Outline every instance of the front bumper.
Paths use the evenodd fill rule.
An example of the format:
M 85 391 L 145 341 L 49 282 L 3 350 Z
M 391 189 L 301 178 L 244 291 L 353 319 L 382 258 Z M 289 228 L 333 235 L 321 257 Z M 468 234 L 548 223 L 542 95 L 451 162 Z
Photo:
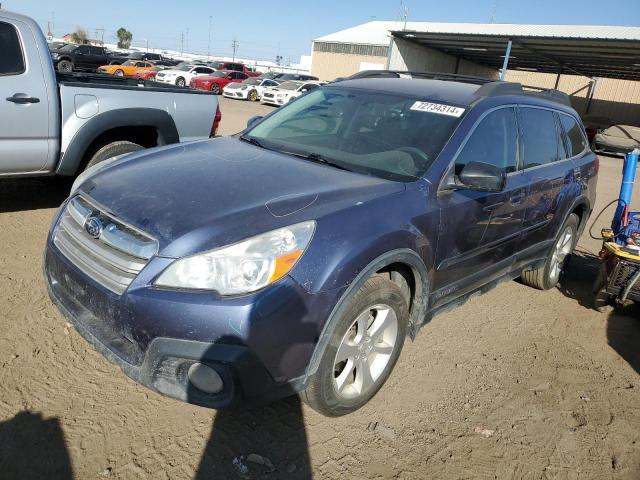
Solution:
M 151 280 L 166 267 L 166 259 L 157 258 L 146 266 L 124 294 L 119 295 L 106 289 L 78 270 L 56 247 L 49 237 L 44 264 L 44 273 L 51 299 L 81 335 L 109 360 L 118 365 L 127 376 L 161 394 L 191 403 L 212 408 L 224 408 L 267 402 L 290 395 L 303 388 L 305 372 L 319 335 L 333 304 L 334 293 L 310 295 L 289 277 L 270 288 L 245 297 L 229 299 L 216 298 L 210 293 L 160 290 L 150 286 Z M 208 394 L 192 387 L 185 372 L 196 361 L 215 370 L 223 380 L 224 388 L 219 394 Z

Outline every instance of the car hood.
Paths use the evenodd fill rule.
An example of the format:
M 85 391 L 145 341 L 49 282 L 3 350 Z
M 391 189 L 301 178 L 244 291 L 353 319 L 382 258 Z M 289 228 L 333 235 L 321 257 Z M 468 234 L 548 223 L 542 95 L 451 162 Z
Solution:
M 316 219 L 335 211 L 403 191 L 404 184 L 344 170 L 260 148 L 234 138 L 228 137 L 173 146 L 134 154 L 105 168 L 84 182 L 78 191 L 127 223 L 154 236 L 159 242 L 161 256 L 178 257 L 230 244 L 263 232 L 307 220 Z

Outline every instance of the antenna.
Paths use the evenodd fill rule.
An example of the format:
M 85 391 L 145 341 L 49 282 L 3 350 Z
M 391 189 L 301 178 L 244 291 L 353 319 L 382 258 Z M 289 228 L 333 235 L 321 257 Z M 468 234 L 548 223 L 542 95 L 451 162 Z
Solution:
M 409 9 L 406 5 L 405 7 L 403 0 L 401 0 L 400 3 L 400 11 L 401 19 L 404 23 L 403 28 L 403 30 L 406 30 L 407 20 L 409 13 Z

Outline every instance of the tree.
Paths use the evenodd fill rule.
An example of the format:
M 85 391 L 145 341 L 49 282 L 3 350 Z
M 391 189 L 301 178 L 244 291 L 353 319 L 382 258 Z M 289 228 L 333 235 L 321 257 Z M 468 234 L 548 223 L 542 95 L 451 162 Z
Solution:
M 83 29 L 79 29 L 74 32 L 70 34 L 71 40 L 74 43 L 80 44 L 84 44 L 88 43 L 88 37 L 86 31 L 82 30 Z
M 132 40 L 132 36 L 133 36 L 131 32 L 122 27 L 116 31 L 118 39 L 118 48 L 128 49 L 131 45 Z

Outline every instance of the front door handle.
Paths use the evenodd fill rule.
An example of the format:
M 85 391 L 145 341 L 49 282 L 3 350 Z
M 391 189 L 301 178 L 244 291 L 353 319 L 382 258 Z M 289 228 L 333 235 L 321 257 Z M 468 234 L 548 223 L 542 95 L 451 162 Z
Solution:
M 17 93 L 12 96 L 6 98 L 7 101 L 19 104 L 39 103 L 40 99 L 35 97 L 31 97 L 26 94 L 22 93 Z

